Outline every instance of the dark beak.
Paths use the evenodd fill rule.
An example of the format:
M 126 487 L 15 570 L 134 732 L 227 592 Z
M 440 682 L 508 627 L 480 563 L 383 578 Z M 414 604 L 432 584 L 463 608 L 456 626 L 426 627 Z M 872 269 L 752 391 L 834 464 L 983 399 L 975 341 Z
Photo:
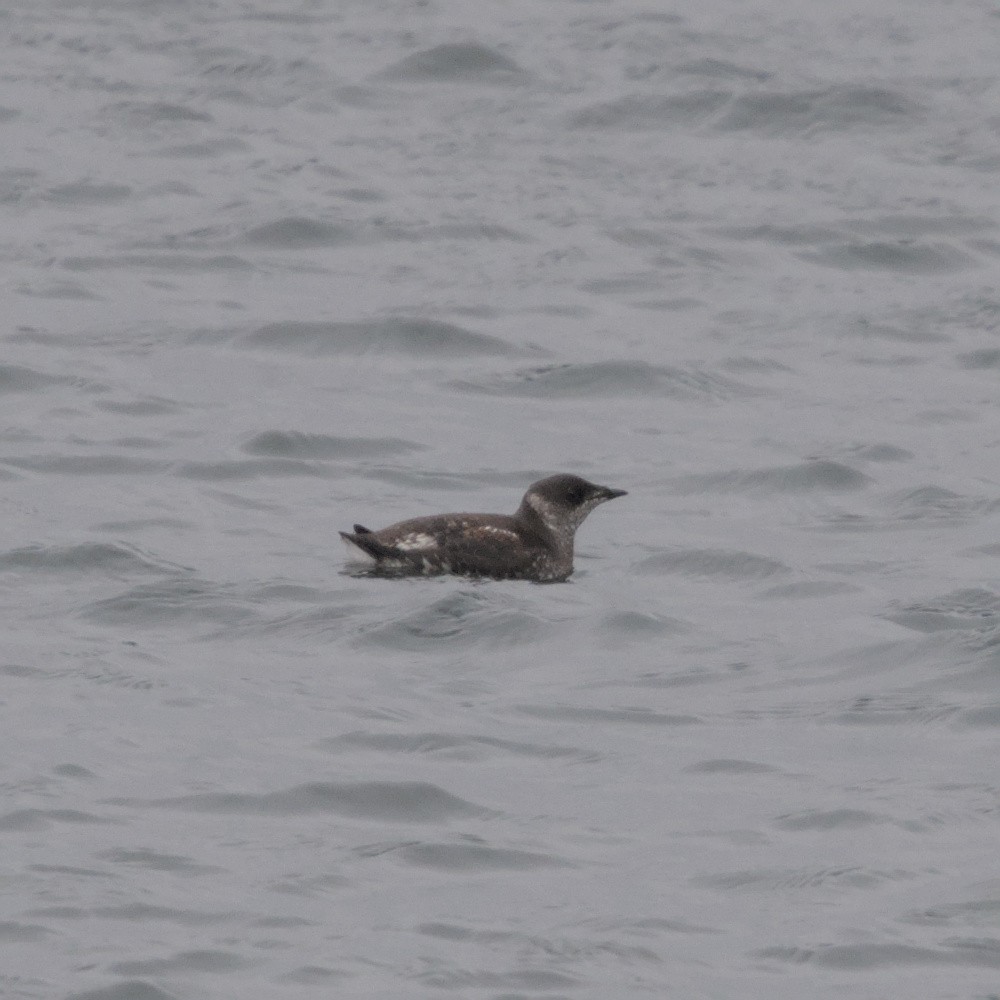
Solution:
M 627 495 L 627 491 L 614 489 L 606 487 L 601 487 L 601 499 L 605 501 Z

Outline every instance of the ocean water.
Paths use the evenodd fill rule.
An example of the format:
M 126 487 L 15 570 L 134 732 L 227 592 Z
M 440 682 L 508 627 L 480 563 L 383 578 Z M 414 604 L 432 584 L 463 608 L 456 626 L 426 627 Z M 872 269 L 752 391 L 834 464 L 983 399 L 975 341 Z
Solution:
M 4 322 L 0 363 L 0 761 L 0 996 L 140 1000 L 345 997 L 549 1000 L 901 997 L 983 1000 L 1000 996 L 1000 42 L 1000 13 L 985 1 L 759 2 L 340 0 L 11 0 L 0 14 Z M 448 510 L 512 512 L 530 481 L 566 470 L 630 492 L 593 514 L 578 534 L 577 573 L 565 584 L 346 576 L 337 530 Z

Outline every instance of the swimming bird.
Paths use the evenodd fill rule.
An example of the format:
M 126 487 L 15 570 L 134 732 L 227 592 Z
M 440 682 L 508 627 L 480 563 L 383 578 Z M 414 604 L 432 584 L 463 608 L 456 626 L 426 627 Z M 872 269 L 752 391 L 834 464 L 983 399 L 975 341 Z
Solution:
M 627 491 L 596 485 L 575 475 L 556 474 L 530 485 L 514 515 L 463 513 L 442 514 L 405 520 L 375 531 L 355 523 L 353 532 L 341 532 L 353 564 L 360 562 L 368 569 L 395 575 L 426 575 L 451 574 L 499 579 L 520 579 L 542 582 L 564 581 L 572 574 L 575 531 L 593 509 L 603 502 L 627 495 Z

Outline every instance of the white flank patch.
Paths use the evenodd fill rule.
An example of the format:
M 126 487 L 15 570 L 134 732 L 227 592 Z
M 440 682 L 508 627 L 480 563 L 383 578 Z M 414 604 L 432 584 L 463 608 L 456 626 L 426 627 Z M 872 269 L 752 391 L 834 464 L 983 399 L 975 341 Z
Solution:
M 393 544 L 393 548 L 403 551 L 419 551 L 437 548 L 437 541 L 432 535 L 422 532 L 413 532 L 402 537 Z
M 513 540 L 517 540 L 518 538 L 517 534 L 511 530 L 491 525 L 479 525 L 475 530 L 497 535 L 502 535 Z

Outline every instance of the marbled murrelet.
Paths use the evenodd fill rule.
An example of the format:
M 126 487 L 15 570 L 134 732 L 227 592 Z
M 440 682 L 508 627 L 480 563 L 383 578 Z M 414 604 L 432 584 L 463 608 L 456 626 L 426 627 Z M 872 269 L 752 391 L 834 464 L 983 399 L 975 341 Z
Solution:
M 374 532 L 356 523 L 353 533 L 341 532 L 354 564 L 361 562 L 371 570 L 403 575 L 434 575 L 447 573 L 471 576 L 551 582 L 566 580 L 573 571 L 574 532 L 593 509 L 607 500 L 626 495 L 626 491 L 596 485 L 574 475 L 558 474 L 531 484 L 514 515 L 457 513 L 407 519 Z

